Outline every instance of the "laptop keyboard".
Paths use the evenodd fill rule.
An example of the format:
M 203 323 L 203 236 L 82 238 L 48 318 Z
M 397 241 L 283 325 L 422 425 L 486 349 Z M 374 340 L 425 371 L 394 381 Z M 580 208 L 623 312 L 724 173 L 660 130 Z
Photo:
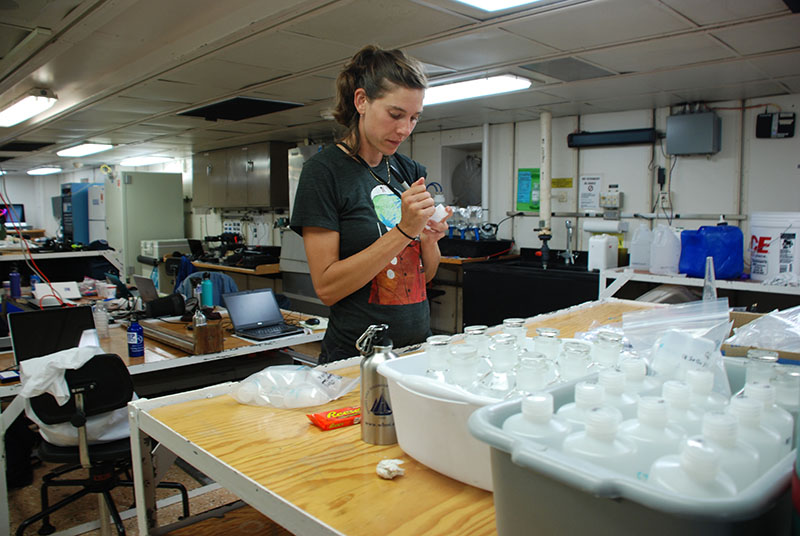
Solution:
M 296 327 L 285 324 L 279 324 L 275 325 L 259 328 L 246 330 L 244 333 L 248 335 L 261 337 L 279 334 L 291 331 L 295 331 Z

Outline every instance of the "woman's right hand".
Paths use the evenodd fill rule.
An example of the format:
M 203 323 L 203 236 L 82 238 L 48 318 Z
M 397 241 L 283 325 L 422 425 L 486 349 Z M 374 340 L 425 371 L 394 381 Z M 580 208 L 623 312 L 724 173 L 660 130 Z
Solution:
M 402 205 L 401 212 L 402 210 L 400 225 L 401 229 L 412 236 L 418 236 L 422 233 L 425 226 L 435 210 L 434 202 L 433 198 L 425 187 L 425 179 L 423 176 L 413 183 L 410 188 L 403 192 L 401 197 Z

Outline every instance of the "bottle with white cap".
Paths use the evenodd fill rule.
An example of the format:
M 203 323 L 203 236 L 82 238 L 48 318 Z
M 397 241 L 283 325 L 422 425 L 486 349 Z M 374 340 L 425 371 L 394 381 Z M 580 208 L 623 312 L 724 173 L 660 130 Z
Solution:
M 677 424 L 683 428 L 689 436 L 700 435 L 702 425 L 701 414 L 690 408 L 690 395 L 691 391 L 689 386 L 686 382 L 678 380 L 667 380 L 662 387 L 662 397 L 666 400 L 668 409 L 667 410 L 668 421 Z
M 523 398 L 521 404 L 521 413 L 510 416 L 503 422 L 503 430 L 515 436 L 525 439 L 531 439 L 552 448 L 560 449 L 565 438 L 571 431 L 570 425 L 553 415 L 553 396 L 549 393 L 537 393 Z
M 745 397 L 752 398 L 762 403 L 764 408 L 762 415 L 762 424 L 773 429 L 778 432 L 782 442 L 781 457 L 792 450 L 795 425 L 794 419 L 790 413 L 776 404 L 776 389 L 771 385 L 759 382 L 753 382 L 745 385 Z
M 618 437 L 618 427 L 622 420 L 622 414 L 618 409 L 608 406 L 592 407 L 586 414 L 585 430 L 574 432 L 565 438 L 562 449 L 566 453 L 618 472 L 622 474 L 629 470 L 630 458 L 636 453 L 636 447 L 631 441 Z
M 724 498 L 733 496 L 738 492 L 732 478 L 720 469 L 720 454 L 703 439 L 692 438 L 685 441 L 681 448 L 680 454 L 668 455 L 658 459 L 650 469 L 649 480 L 653 485 L 685 496 L 707 498 Z
M 686 432 L 681 426 L 667 422 L 667 404 L 663 398 L 652 396 L 643 396 L 639 400 L 637 411 L 637 418 L 624 421 L 619 428 L 619 437 L 626 438 L 634 443 L 637 448 L 636 454 L 630 461 L 628 473 L 640 480 L 647 480 L 649 469 L 655 460 L 665 455 L 678 453 L 680 444 L 686 437 Z
M 602 405 L 605 395 L 605 391 L 602 386 L 593 382 L 583 381 L 576 384 L 574 390 L 574 402 L 566 404 L 560 407 L 557 412 L 557 416 L 567 422 L 575 431 L 583 429 L 585 425 L 586 414 L 591 408 Z
M 626 383 L 625 392 L 631 395 L 644 395 L 655 394 L 658 390 L 658 383 L 654 381 L 652 377 L 647 376 L 647 366 L 645 360 L 638 357 L 625 357 L 620 362 L 620 368 L 626 376 Z
M 762 424 L 763 403 L 751 398 L 733 397 L 727 410 L 739 420 L 739 438 L 744 442 L 754 447 L 759 452 L 759 473 L 764 473 L 780 461 L 783 446 L 780 436 L 776 431 Z
M 617 369 L 605 369 L 600 372 L 598 376 L 598 383 L 604 387 L 605 393 L 604 405 L 615 407 L 620 410 L 624 419 L 632 419 L 636 414 L 636 399 L 625 392 L 625 386 L 626 378 L 625 373 Z
M 691 389 L 690 400 L 690 407 L 700 413 L 704 413 L 708 411 L 720 411 L 724 410 L 728 403 L 728 398 L 720 393 L 713 392 L 714 380 L 714 373 L 708 370 L 694 369 L 689 369 L 686 374 L 686 381 Z
M 776 403 L 791 413 L 796 422 L 800 411 L 800 371 L 800 367 L 793 365 L 781 365 L 771 383 L 776 389 Z
M 758 478 L 759 458 L 758 451 L 752 446 L 738 439 L 739 431 L 738 419 L 733 415 L 722 411 L 709 411 L 704 414 L 703 419 L 702 436 L 705 441 L 719 452 L 721 468 L 732 478 L 739 492 L 744 489 Z

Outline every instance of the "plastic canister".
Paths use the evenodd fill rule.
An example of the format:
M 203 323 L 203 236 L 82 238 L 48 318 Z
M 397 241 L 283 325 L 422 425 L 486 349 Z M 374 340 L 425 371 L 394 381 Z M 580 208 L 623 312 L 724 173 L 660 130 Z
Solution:
M 589 240 L 588 261 L 588 270 L 603 270 L 609 268 L 617 267 L 618 263 L 618 240 L 612 236 L 607 234 L 593 235 Z
M 770 281 L 778 277 L 784 277 L 796 280 L 800 275 L 800 244 L 796 243 L 800 231 L 800 212 L 756 212 L 751 215 L 750 222 L 750 244 L 749 248 L 750 262 L 750 278 L 759 281 Z
M 654 230 L 650 253 L 650 265 L 649 272 L 657 274 L 678 274 L 681 249 L 681 243 L 678 234 L 668 226 L 660 223 Z
M 716 226 L 702 226 L 697 230 L 685 230 L 681 232 L 681 250 L 679 268 L 680 272 L 692 277 L 704 277 L 706 258 L 710 256 L 713 260 L 715 278 L 722 279 L 735 279 L 740 277 L 743 271 L 743 234 L 739 228 L 731 225 L 718 225 Z
M 630 258 L 629 263 L 630 267 L 641 270 L 649 270 L 650 264 L 651 245 L 653 234 L 647 225 L 641 224 L 634 232 L 629 245 Z

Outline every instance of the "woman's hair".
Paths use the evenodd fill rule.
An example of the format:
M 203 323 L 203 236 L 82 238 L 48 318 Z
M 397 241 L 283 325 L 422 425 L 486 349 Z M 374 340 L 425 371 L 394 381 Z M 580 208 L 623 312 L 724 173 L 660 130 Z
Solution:
M 358 129 L 359 114 L 354 105 L 354 92 L 362 87 L 370 100 L 381 98 L 388 92 L 399 86 L 410 89 L 426 89 L 427 80 L 420 62 L 406 55 L 399 49 L 385 50 L 373 45 L 368 45 L 358 51 L 339 74 L 336 81 L 337 99 L 334 115 L 335 120 L 346 129 L 341 139 L 346 139 L 354 133 L 355 139 L 352 149 L 357 154 L 361 142 Z

